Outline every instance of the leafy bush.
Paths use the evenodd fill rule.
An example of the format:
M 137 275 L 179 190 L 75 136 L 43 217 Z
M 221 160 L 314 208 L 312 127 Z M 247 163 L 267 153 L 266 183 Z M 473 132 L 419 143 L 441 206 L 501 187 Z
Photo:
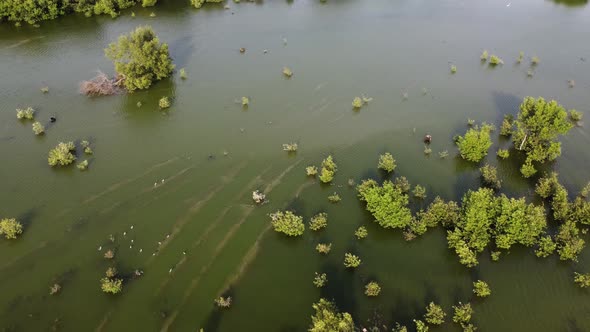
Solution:
M 348 253 L 345 254 L 344 262 L 344 266 L 348 268 L 354 268 L 358 267 L 361 263 L 361 259 L 358 256 Z
M 478 128 L 477 126 L 468 130 L 464 136 L 459 136 L 456 143 L 459 149 L 460 154 L 462 158 L 472 162 L 480 162 L 487 154 L 488 150 L 492 144 L 490 133 L 493 127 L 485 124 Z
M 311 218 L 311 220 L 309 224 L 309 228 L 314 231 L 317 231 L 326 227 L 327 227 L 328 222 L 327 217 L 327 213 L 319 213 Z
M 486 297 L 490 295 L 491 295 L 491 290 L 488 284 L 481 280 L 477 280 L 479 281 L 473 282 L 473 291 L 476 296 L 481 297 Z
M 283 233 L 289 236 L 301 236 L 305 230 L 305 226 L 303 222 L 303 218 L 294 214 L 289 211 L 281 212 L 283 211 L 278 211 L 270 215 L 272 225 L 275 231 Z
M 497 171 L 496 167 L 492 166 L 488 164 L 485 164 L 484 166 L 479 169 L 484 184 L 494 189 L 499 189 L 501 186 L 501 182 L 498 178 Z
M 576 222 L 568 220 L 560 226 L 557 234 L 555 238 L 557 245 L 557 251 L 560 257 L 560 260 L 568 260 L 577 261 L 578 256 L 585 246 L 585 242 L 579 235 L 580 232 L 575 223 Z
M 320 180 L 324 183 L 330 183 L 333 179 L 334 176 L 337 170 L 337 166 L 333 160 L 332 156 L 330 154 L 327 158 L 322 161 L 321 167 Z
M 1 220 L 0 221 L 0 235 L 5 235 L 3 236 L 7 239 L 16 239 L 21 233 L 22 235 L 23 229 L 22 224 L 19 222 L 14 218 L 6 218 Z
M 137 28 L 128 35 L 124 35 L 119 38 L 118 42 L 110 44 L 105 51 L 106 56 L 114 62 L 115 70 L 124 80 L 123 84 L 128 91 L 133 91 L 139 89 L 146 89 L 150 87 L 153 82 L 166 78 L 172 73 L 174 66 L 170 57 L 167 44 L 161 43 L 150 26 L 144 26 Z
M 352 104 L 353 108 L 358 109 L 359 109 L 363 106 L 363 102 L 361 98 L 359 97 L 355 97 L 353 100 Z
M 359 198 L 367 204 L 367 210 L 372 213 L 379 225 L 385 228 L 404 228 L 408 225 L 412 218 L 411 212 L 407 206 L 409 201 L 407 194 L 404 194 L 398 186 L 394 186 L 391 181 L 385 181 L 381 187 L 373 180 L 364 180 L 357 188 Z
M 415 322 L 416 328 L 416 332 L 428 332 L 429 330 L 429 328 L 423 321 L 419 320 L 413 319 L 414 324 Z
M 310 166 L 306 167 L 306 174 L 309 176 L 316 176 L 318 172 L 318 168 L 315 166 Z
M 77 164 L 77 168 L 82 171 L 86 170 L 89 164 L 88 160 L 85 160 Z
M 61 166 L 65 166 L 70 164 L 74 162 L 77 158 L 70 152 L 75 150 L 75 146 L 73 142 L 68 142 L 66 143 L 60 142 L 55 148 L 49 151 L 48 158 L 48 162 L 50 166 L 54 166 L 58 165 Z
M 578 286 L 582 288 L 586 288 L 590 287 L 590 273 L 583 274 L 576 272 L 574 274 L 574 282 L 579 285 Z
M 185 68 L 181 68 L 179 72 L 180 76 L 180 78 L 184 80 L 188 78 L 187 73 Z
M 495 55 L 491 55 L 490 58 L 490 62 L 489 60 L 490 65 L 494 66 L 502 64 L 504 64 L 503 60 L 497 56 Z
M 547 257 L 553 253 L 556 249 L 557 247 L 556 243 L 552 240 L 551 236 L 547 235 L 545 236 L 540 238 L 538 242 L 538 247 L 535 251 L 535 255 L 538 257 Z
M 166 109 L 170 107 L 171 105 L 171 103 L 168 97 L 162 97 L 159 101 L 159 103 L 158 104 L 160 109 Z
M 17 117 L 17 119 L 22 120 L 24 119 L 29 120 L 33 120 L 35 111 L 32 107 L 29 107 L 25 109 L 16 109 Z
M 360 226 L 354 233 L 358 240 L 359 239 L 363 239 L 367 237 L 368 236 L 368 232 L 365 226 Z
M 101 288 L 103 292 L 112 294 L 116 294 L 121 292 L 122 290 L 122 279 L 118 279 L 114 278 L 105 277 L 100 280 L 101 282 Z
M 518 58 L 517 59 L 517 63 L 519 63 L 519 65 L 522 61 L 524 56 L 524 52 L 520 51 L 519 54 Z
M 149 7 L 154 6 L 157 2 L 157 0 L 142 0 L 142 6 L 145 7 Z
M 533 56 L 531 59 L 531 64 L 534 65 L 538 65 L 540 61 L 540 60 L 537 56 Z
M 328 200 L 332 203 L 337 203 L 342 200 L 338 193 L 334 192 L 332 195 L 328 196 Z
M 569 112 L 569 116 L 570 120 L 574 122 L 578 122 L 582 120 L 583 114 L 584 113 L 574 110 L 570 110 Z
M 45 129 L 45 128 L 41 123 L 37 121 L 32 124 L 32 129 L 35 135 L 41 135 L 44 133 Z
M 573 126 L 567 120 L 567 113 L 564 108 L 555 101 L 546 102 L 541 96 L 537 99 L 530 97 L 526 97 L 520 107 L 520 111 L 515 121 L 516 129 L 513 134 L 513 142 L 516 149 L 522 151 L 526 154 L 526 158 L 525 163 L 521 169 L 521 173 L 526 177 L 534 175 L 536 171 L 532 163 L 537 162 L 541 163 L 554 160 L 561 154 L 561 144 L 556 140 L 558 136 L 566 134 Z
M 324 243 L 319 243 L 316 247 L 316 249 L 319 253 L 324 254 L 328 254 L 331 250 L 331 243 L 326 244 Z
M 242 106 L 245 107 L 249 106 L 249 98 L 247 97 L 242 97 L 241 100 Z
M 451 73 L 454 74 L 457 72 L 457 68 L 456 65 L 452 65 L 450 69 Z
M 400 189 L 402 193 L 407 194 L 408 194 L 411 188 L 411 186 L 409 182 L 406 177 L 403 176 L 395 178 L 394 182 L 394 186 Z
M 470 320 L 473 313 L 473 310 L 470 303 L 464 304 L 463 305 L 460 301 L 457 306 L 453 306 L 454 311 L 453 320 L 456 323 L 469 323 Z
M 428 196 L 426 194 L 426 190 L 423 186 L 419 185 L 416 185 L 414 188 L 413 193 L 414 197 L 420 199 L 424 199 Z
M 372 297 L 378 296 L 381 290 L 381 289 L 378 283 L 372 281 L 365 285 L 365 295 Z
M 429 206 L 426 211 L 422 211 L 418 212 L 417 217 L 422 223 L 428 227 L 436 227 L 440 223 L 445 227 L 450 227 L 456 225 L 460 217 L 460 209 L 457 203 L 453 201 L 446 202 L 437 196 L 434 200 Z
M 440 305 L 435 304 L 434 302 L 430 302 L 428 306 L 426 308 L 426 313 L 424 316 L 425 321 L 430 324 L 435 325 L 440 325 L 444 323 L 444 319 L 446 315 L 446 314 Z
M 283 151 L 292 152 L 296 152 L 298 149 L 298 144 L 296 143 L 287 143 L 282 145 Z
M 331 331 L 348 332 L 352 332 L 355 330 L 355 326 L 352 317 L 349 313 L 340 313 L 335 304 L 323 298 L 320 298 L 319 302 L 312 305 L 315 312 L 312 316 L 312 323 L 308 330 L 310 332 L 327 332 Z
M 501 136 L 505 136 L 507 137 L 512 135 L 513 129 L 513 122 L 514 120 L 512 115 L 505 115 L 500 129 L 500 134 Z
M 395 160 L 392 155 L 388 152 L 379 156 L 378 168 L 383 170 L 389 173 L 395 170 L 396 166 L 397 166 Z
M 215 299 L 214 302 L 218 307 L 223 308 L 228 308 L 230 307 L 232 302 L 232 298 L 229 296 L 225 298 L 221 296 L 220 297 Z
M 292 77 L 293 73 L 291 69 L 287 67 L 284 67 L 283 70 L 283 74 L 287 77 L 289 78 Z
M 509 150 L 505 149 L 499 149 L 497 152 L 497 156 L 503 159 L 505 159 L 509 158 L 510 155 Z
M 486 50 L 484 50 L 481 55 L 480 58 L 483 61 L 487 61 L 487 59 L 489 55 L 488 51 Z
M 508 198 L 502 194 L 497 200 L 497 215 L 495 220 L 493 233 L 497 247 L 503 249 L 509 249 L 512 245 L 517 243 L 529 247 L 535 245 L 546 229 L 547 223 L 544 208 L 533 204 L 526 204 L 525 198 L 516 199 L 514 198 Z
M 321 288 L 321 287 L 325 286 L 328 281 L 326 273 L 318 274 L 316 271 L 313 283 L 317 288 Z
M 439 152 L 439 158 L 444 159 L 448 157 L 449 156 L 449 152 L 446 150 Z

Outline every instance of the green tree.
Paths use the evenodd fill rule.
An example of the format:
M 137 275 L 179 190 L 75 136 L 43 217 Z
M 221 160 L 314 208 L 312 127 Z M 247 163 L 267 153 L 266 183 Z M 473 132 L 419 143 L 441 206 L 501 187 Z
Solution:
M 311 218 L 309 225 L 309 228 L 314 231 L 317 231 L 326 227 L 328 222 L 327 217 L 327 213 L 319 213 Z
M 446 202 L 437 196 L 434 200 L 428 207 L 426 211 L 422 211 L 418 212 L 417 217 L 428 227 L 436 227 L 440 222 L 444 227 L 448 227 L 456 225 L 460 217 L 460 209 L 457 203 L 453 201 Z
M 5 235 L 3 236 L 7 239 L 16 239 L 21 233 L 22 235 L 23 229 L 22 224 L 19 222 L 14 218 L 7 218 L 5 219 L 0 220 L 0 235 Z
M 516 149 L 522 151 L 527 155 L 521 171 L 525 177 L 529 177 L 536 173 L 533 162 L 541 163 L 554 160 L 561 154 L 561 143 L 557 141 L 558 136 L 564 135 L 572 128 L 572 124 L 567 119 L 568 115 L 565 109 L 555 101 L 546 102 L 543 98 L 526 97 L 520 107 L 520 111 L 515 122 L 516 128 L 513 135 L 513 142 Z
M 465 324 L 470 322 L 472 314 L 473 314 L 473 310 L 470 303 L 464 304 L 463 305 L 460 301 L 457 306 L 453 306 L 454 311 L 453 320 L 456 324 L 457 323 Z
M 303 218 L 294 214 L 290 211 L 278 211 L 270 215 L 271 219 L 271 223 L 275 231 L 283 233 L 289 236 L 302 236 L 305 229 L 305 225 L 303 222 Z
M 48 165 L 53 166 L 59 165 L 60 166 L 65 166 L 70 164 L 74 162 L 76 158 L 72 153 L 72 151 L 75 151 L 75 146 L 73 142 L 68 142 L 66 143 L 60 142 L 55 148 L 49 151 L 48 158 Z
M 553 240 L 550 235 L 546 235 L 546 236 L 541 237 L 538 242 L 538 247 L 535 251 L 536 256 L 539 257 L 543 257 L 541 258 L 547 257 L 553 253 L 556 250 L 557 246 L 556 244 Z
M 435 325 L 440 325 L 444 323 L 444 319 L 446 315 L 446 314 L 440 305 L 435 304 L 434 302 L 430 302 L 428 306 L 426 308 L 426 312 L 424 316 L 425 321 L 430 324 Z
M 500 189 L 501 185 L 501 181 L 498 178 L 497 171 L 496 167 L 492 166 L 488 164 L 485 164 L 484 166 L 479 169 L 484 185 L 494 189 Z
M 404 194 L 400 188 L 396 186 L 390 181 L 385 181 L 381 187 L 373 180 L 365 180 L 357 187 L 358 195 L 360 200 L 366 202 L 367 210 L 372 213 L 379 225 L 385 228 L 405 228 L 410 222 L 412 218 L 411 211 L 407 206 L 409 201 L 407 194 Z
M 361 263 L 361 259 L 357 256 L 350 253 L 346 253 L 345 255 L 344 262 L 344 266 L 348 268 L 354 268 L 358 267 Z
M 475 282 L 473 282 L 473 291 L 476 296 L 481 297 L 486 297 L 490 295 L 491 295 L 491 290 L 489 286 L 485 281 L 479 280 Z
M 112 294 L 116 294 L 121 292 L 122 290 L 122 279 L 119 279 L 105 277 L 101 279 L 101 288 L 103 292 Z
M 330 154 L 327 158 L 322 161 L 321 167 L 320 180 L 324 183 L 329 183 L 332 181 L 337 170 L 337 166 L 333 160 L 332 156 Z
M 580 232 L 576 225 L 575 221 L 568 220 L 560 226 L 558 232 L 556 236 L 557 250 L 561 260 L 568 260 L 577 261 L 578 256 L 585 246 L 585 242 L 579 235 Z
M 590 273 L 583 274 L 576 272 L 574 274 L 574 282 L 580 286 L 578 287 L 585 288 L 586 288 L 590 287 Z
M 377 282 L 372 281 L 365 285 L 365 295 L 370 297 L 374 297 L 379 295 L 381 291 L 381 288 Z
M 391 154 L 391 153 L 387 152 L 379 157 L 378 168 L 383 170 L 389 173 L 393 172 L 397 166 L 395 160 Z
M 538 239 L 545 231 L 547 224 L 544 208 L 541 206 L 536 206 L 532 204 L 526 204 L 525 198 L 516 199 L 514 198 L 507 198 L 504 194 L 498 198 L 497 211 L 498 211 L 494 226 L 494 234 L 497 247 L 503 249 L 509 249 L 513 244 L 518 243 L 530 247 L 537 243 Z
M 153 82 L 166 78 L 172 73 L 174 66 L 170 57 L 167 44 L 160 42 L 151 27 L 147 26 L 137 28 L 128 35 L 124 35 L 119 38 L 118 42 L 110 44 L 105 51 L 106 56 L 114 62 L 116 71 L 124 80 L 124 85 L 128 91 L 149 88 Z
M 462 158 L 472 162 L 479 162 L 487 155 L 488 151 L 492 144 L 490 133 L 493 129 L 492 125 L 482 124 L 481 128 L 477 127 L 469 129 L 464 136 L 458 136 L 456 143 L 459 149 L 460 154 Z
M 316 311 L 312 318 L 312 323 L 308 331 L 313 332 L 354 332 L 354 323 L 352 317 L 349 313 L 340 313 L 335 304 L 325 299 L 321 298 L 318 303 L 313 304 L 312 308 Z

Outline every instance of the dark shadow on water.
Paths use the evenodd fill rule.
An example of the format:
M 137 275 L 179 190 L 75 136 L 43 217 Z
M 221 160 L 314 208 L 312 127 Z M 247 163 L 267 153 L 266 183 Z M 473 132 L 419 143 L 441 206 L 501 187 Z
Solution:
M 192 37 L 189 35 L 187 35 L 173 40 L 169 42 L 170 53 L 176 66 L 176 72 L 175 76 L 178 76 L 178 70 L 186 66 L 190 58 L 194 56 L 195 47 L 192 41 Z M 190 73 L 186 73 L 190 77 Z
M 352 291 L 355 286 L 354 278 L 355 271 L 342 270 L 341 268 L 333 263 L 329 262 L 321 266 L 321 271 L 329 276 L 330 276 L 327 285 L 320 290 L 321 297 L 335 302 L 340 312 L 350 312 L 354 317 L 357 310 L 357 304 Z
M 498 116 L 496 118 L 496 122 L 501 125 L 504 115 L 509 114 L 516 116 L 518 113 L 520 104 L 522 103 L 522 98 L 512 94 L 500 91 L 492 91 L 492 98 L 497 111 Z
M 32 223 L 38 214 L 38 209 L 36 208 L 32 208 L 15 218 L 22 224 L 24 231 L 25 232 L 27 231 L 26 230 Z

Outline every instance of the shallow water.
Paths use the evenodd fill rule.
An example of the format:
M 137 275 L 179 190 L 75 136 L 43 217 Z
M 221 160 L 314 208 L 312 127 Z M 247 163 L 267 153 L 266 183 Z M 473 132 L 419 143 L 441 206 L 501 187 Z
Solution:
M 469 270 L 449 251 L 442 230 L 432 231 L 408 244 L 398 231 L 384 231 L 374 224 L 347 183 L 348 179 L 383 178 L 376 170 L 378 155 L 389 150 L 397 160 L 396 174 L 427 187 L 428 200 L 413 203 L 413 210 L 425 206 L 437 195 L 458 200 L 467 189 L 479 187 L 477 167 L 457 159 L 452 137 L 465 131 L 467 118 L 499 124 L 505 113 L 515 114 L 523 97 L 530 95 L 556 99 L 565 106 L 587 113 L 590 102 L 590 9 L 585 1 L 371 1 L 331 0 L 324 4 L 314 1 L 282 1 L 230 4 L 230 11 L 211 4 L 200 10 L 191 10 L 186 1 L 164 1 L 154 9 L 157 17 L 149 18 L 150 9 L 134 8 L 116 19 L 71 16 L 43 23 L 41 29 L 0 25 L 0 180 L 0 216 L 15 216 L 25 224 L 25 233 L 18 241 L 0 241 L 0 326 L 9 331 L 42 331 L 55 327 L 62 331 L 196 331 L 302 331 L 309 325 L 313 302 L 321 296 L 335 299 L 340 308 L 352 313 L 357 323 L 371 321 L 411 323 L 433 299 L 447 308 L 459 301 L 474 303 L 474 323 L 483 331 L 590 331 L 588 293 L 573 284 L 573 271 L 590 272 L 590 254 L 586 248 L 577 264 L 560 262 L 556 257 L 537 259 L 529 249 L 516 248 L 493 264 L 484 252 L 478 268 Z M 112 66 L 102 50 L 119 35 L 145 23 L 151 25 L 162 40 L 168 43 L 177 68 L 186 67 L 189 78 L 183 82 L 177 75 L 152 87 L 149 91 L 103 98 L 88 98 L 77 93 L 78 81 L 92 77 L 98 69 L 112 74 Z M 572 194 L 589 181 L 590 137 L 587 127 L 577 127 L 562 139 L 562 156 L 552 166 Z M 288 206 L 307 219 L 321 210 L 329 213 L 329 229 L 292 240 L 269 231 L 268 213 Z M 46 162 L 47 151 L 60 141 L 89 139 L 94 152 L 87 173 L 73 168 L 51 169 Z M 137 268 L 145 270 L 144 277 L 126 283 L 122 294 L 110 297 L 100 292 L 99 280 L 110 263 L 102 257 L 107 248 L 117 249 L 114 263 L 124 276 Z M 487 161 L 498 166 L 506 195 L 532 195 L 532 182 L 521 178 L 515 161 L 496 161 L 495 150 L 510 143 L 502 140 L 491 148 Z M 304 168 L 331 153 L 340 167 L 333 186 L 322 186 L 305 177 Z M 35 138 L 29 124 L 16 121 L 15 108 L 33 106 L 47 133 Z M 478 278 L 488 281 L 494 294 L 485 300 L 473 299 L 470 283 Z M 345 271 L 341 260 L 346 251 L 358 252 L 364 263 L 355 272 Z M 504 59 L 505 65 L 492 69 L 478 60 L 483 48 Z M 382 285 L 381 296 L 369 300 L 363 293 L 365 282 L 375 279 Z M 229 310 L 219 312 L 212 300 L 221 294 L 230 294 L 235 301 Z M 270 203 L 260 207 L 252 207 L 251 190 L 266 189 Z M 364 93 L 374 100 L 359 111 L 351 110 L 351 99 Z M 315 271 L 328 273 L 328 286 L 320 291 L 311 284 Z M 324 258 L 313 250 L 319 241 L 333 242 L 332 252 Z M 421 138 L 426 133 L 433 135 L 432 156 L 424 156 Z M 166 113 L 157 110 L 157 100 L 163 96 L 173 97 L 173 105 Z M 369 237 L 359 242 L 352 234 L 360 224 L 368 227 Z M 282 151 L 281 143 L 297 142 L 300 150 L 293 156 Z M 527 77 L 530 56 L 541 57 L 532 78 Z M 59 296 L 49 296 L 49 288 L 55 281 L 63 285 Z M 330 204 L 326 197 L 337 190 L 343 202 Z M 251 104 L 246 111 L 235 101 L 249 95 Z M 281 76 L 283 65 L 295 72 L 290 80 Z M 519 50 L 525 52 L 525 62 L 515 64 Z M 458 326 L 448 323 L 437 329 L 456 331 Z M 444 149 L 451 153 L 448 159 L 437 158 Z M 51 89 L 47 95 L 39 91 L 44 85 Z M 457 74 L 450 74 L 451 63 L 457 66 Z M 567 81 L 573 79 L 577 86 L 569 89 Z M 57 116 L 57 123 L 49 124 L 49 116 Z

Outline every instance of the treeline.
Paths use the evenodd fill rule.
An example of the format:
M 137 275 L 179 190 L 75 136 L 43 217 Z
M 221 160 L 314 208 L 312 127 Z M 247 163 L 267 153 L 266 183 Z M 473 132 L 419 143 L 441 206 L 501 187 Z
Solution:
M 157 0 L 57 0 L 2 0 L 0 3 L 0 21 L 12 21 L 17 23 L 24 22 L 31 24 L 35 24 L 41 21 L 54 19 L 60 16 L 76 12 L 81 13 L 87 16 L 107 14 L 113 17 L 118 16 L 121 10 L 131 7 L 141 2 L 144 7 L 156 5 Z

